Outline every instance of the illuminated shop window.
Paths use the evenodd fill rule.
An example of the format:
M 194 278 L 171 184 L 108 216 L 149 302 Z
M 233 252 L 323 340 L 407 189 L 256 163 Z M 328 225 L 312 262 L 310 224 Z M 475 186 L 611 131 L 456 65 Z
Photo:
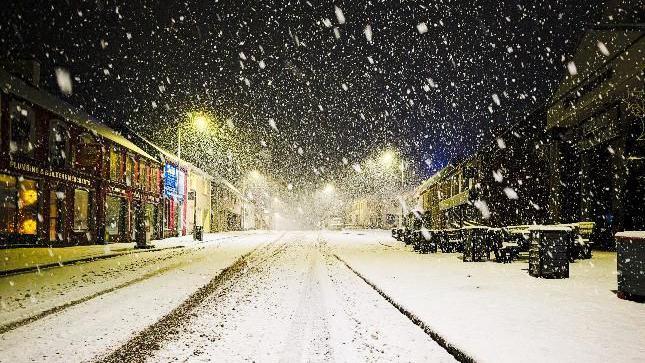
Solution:
M 115 196 L 108 195 L 106 199 L 106 232 L 108 236 L 108 242 L 112 241 L 114 237 L 119 236 L 121 230 L 121 226 L 123 218 L 122 198 Z
M 33 180 L 21 179 L 18 183 L 18 217 L 19 233 L 24 234 L 35 235 L 37 231 L 38 203 L 38 199 L 37 182 Z
M 78 232 L 87 231 L 89 228 L 89 192 L 85 190 L 81 189 L 75 189 L 74 194 L 74 223 L 73 227 L 74 231 Z
M 110 179 L 114 181 L 121 181 L 121 154 L 118 149 L 114 148 L 110 148 Z
M 38 221 L 38 195 L 37 182 L 34 180 L 19 178 L 4 174 L 0 174 L 0 232 L 15 233 L 34 235 L 37 233 Z

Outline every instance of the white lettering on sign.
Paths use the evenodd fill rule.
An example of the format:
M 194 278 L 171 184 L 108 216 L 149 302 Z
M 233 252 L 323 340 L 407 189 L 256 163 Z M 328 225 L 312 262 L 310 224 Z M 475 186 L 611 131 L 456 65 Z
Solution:
M 76 183 L 88 186 L 92 185 L 91 184 L 90 180 L 80 177 L 56 171 L 47 170 L 43 168 L 28 164 L 11 161 L 9 166 L 15 169 L 46 176 L 62 180 Z

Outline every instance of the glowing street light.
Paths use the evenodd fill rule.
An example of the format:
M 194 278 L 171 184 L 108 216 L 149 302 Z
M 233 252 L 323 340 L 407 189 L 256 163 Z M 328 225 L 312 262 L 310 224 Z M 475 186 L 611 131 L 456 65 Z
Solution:
M 208 127 L 208 119 L 205 117 L 207 116 L 199 115 L 194 118 L 193 123 L 196 129 L 200 130 L 201 131 L 205 131 Z
M 395 158 L 395 156 L 394 152 L 390 150 L 387 150 L 382 154 L 381 159 L 381 163 L 385 166 L 391 166 Z
M 188 112 L 187 117 L 189 122 L 188 125 L 192 127 L 196 130 L 200 132 L 205 132 L 208 130 L 210 122 L 210 117 L 206 114 L 202 112 Z M 177 146 L 177 157 L 181 160 L 181 131 L 182 127 L 181 122 L 177 128 L 177 135 L 178 139 Z
M 254 169 L 248 173 L 250 179 L 254 181 L 259 181 L 263 179 L 262 175 L 258 170 Z
M 334 193 L 335 189 L 335 188 L 332 184 L 328 183 L 323 190 L 324 193 L 326 194 L 330 194 Z

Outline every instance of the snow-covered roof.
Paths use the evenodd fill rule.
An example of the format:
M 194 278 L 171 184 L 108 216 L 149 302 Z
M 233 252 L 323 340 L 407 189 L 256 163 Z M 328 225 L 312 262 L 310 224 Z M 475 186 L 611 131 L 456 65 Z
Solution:
M 197 167 L 193 164 L 177 157 L 176 155 L 157 145 L 142 136 L 138 136 L 143 140 L 160 153 L 163 158 L 164 159 L 173 163 L 188 170 L 189 172 L 198 174 L 207 179 L 212 180 L 215 178 L 213 176 Z
M 568 232 L 572 230 L 571 227 L 564 226 L 548 225 L 530 225 L 532 226 L 528 227 L 529 231 L 564 231 Z
M 622 231 L 624 232 L 619 232 L 615 234 L 615 237 L 619 238 L 628 239 L 645 240 L 645 231 Z
M 11 75 L 4 70 L 0 69 L 0 86 L 5 93 L 16 95 L 51 112 L 64 118 L 68 121 L 93 132 L 100 136 L 124 147 L 146 158 L 159 162 L 159 159 L 155 158 L 147 153 L 129 140 L 110 128 L 97 121 L 91 116 L 85 112 L 44 91 L 31 86 L 20 79 Z
M 440 181 L 445 175 L 451 172 L 455 168 L 451 165 L 448 165 L 433 175 L 418 186 L 416 190 L 416 194 L 419 195 L 436 183 Z

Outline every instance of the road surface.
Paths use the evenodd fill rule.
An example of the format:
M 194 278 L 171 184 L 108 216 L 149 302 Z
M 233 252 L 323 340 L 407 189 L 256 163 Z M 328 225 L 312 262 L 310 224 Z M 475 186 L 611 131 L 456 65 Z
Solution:
M 248 236 L 232 240 L 227 243 L 189 251 L 175 252 L 177 260 L 191 263 L 166 262 L 160 273 L 141 278 L 103 294 L 95 294 L 84 300 L 20 325 L 0 335 L 0 362 L 42 361 L 156 362 L 165 361 L 198 362 L 205 361 L 268 361 L 272 362 L 329 361 L 455 361 L 449 353 L 336 257 L 334 250 L 319 232 L 288 232 Z

